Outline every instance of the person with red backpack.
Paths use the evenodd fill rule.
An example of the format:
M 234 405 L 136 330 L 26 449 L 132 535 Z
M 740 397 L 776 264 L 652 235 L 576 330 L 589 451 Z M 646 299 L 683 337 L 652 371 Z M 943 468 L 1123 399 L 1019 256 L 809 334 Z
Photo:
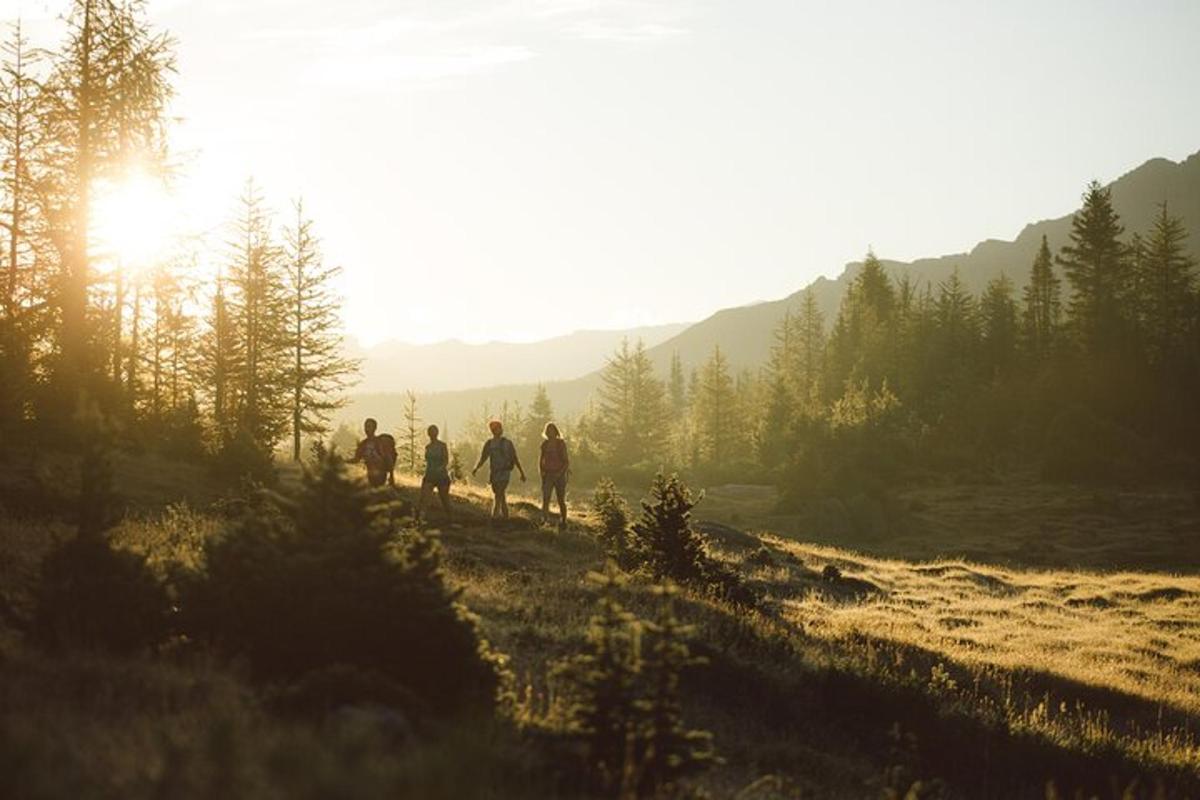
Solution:
M 549 515 L 549 504 L 552 491 L 556 494 L 560 514 L 559 529 L 565 529 L 567 522 L 567 510 L 565 495 L 570 462 L 566 444 L 554 422 L 548 422 L 544 428 L 539 465 L 542 482 L 542 508 L 543 520 Z
M 385 482 L 394 486 L 394 470 L 397 459 L 397 454 L 394 437 L 389 434 L 376 435 L 378 422 L 372 418 L 367 418 L 364 422 L 364 431 L 367 437 L 358 443 L 351 463 L 365 463 L 368 482 L 372 487 L 382 486 Z
M 502 519 L 507 520 L 509 516 L 506 492 L 514 467 L 519 471 L 522 482 L 527 479 L 512 441 L 503 436 L 503 424 L 495 419 L 489 422 L 489 428 L 493 437 L 484 443 L 480 458 L 471 474 L 476 474 L 485 461 L 489 462 L 489 482 L 493 490 L 494 500 L 491 513 L 491 519 L 495 519 L 498 514 Z

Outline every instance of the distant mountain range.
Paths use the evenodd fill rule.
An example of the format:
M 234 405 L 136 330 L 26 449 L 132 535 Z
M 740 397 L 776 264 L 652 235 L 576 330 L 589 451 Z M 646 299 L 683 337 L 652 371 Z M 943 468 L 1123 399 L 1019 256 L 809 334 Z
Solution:
M 812 289 L 829 325 L 835 316 L 845 291 L 863 265 L 852 261 L 835 280 L 822 277 L 784 299 L 722 310 L 693 325 L 636 329 L 628 331 L 583 333 L 560 339 L 528 345 L 482 345 L 497 351 L 472 351 L 469 361 L 452 356 L 453 343 L 393 351 L 398 375 L 427 361 L 437 378 L 409 385 L 430 387 L 421 400 L 429 421 L 448 423 L 455 429 L 481 415 L 485 403 L 493 415 L 501 411 L 504 401 L 528 403 L 537 382 L 545 383 L 558 414 L 569 417 L 582 410 L 598 385 L 603 359 L 625 338 L 643 340 L 656 367 L 664 376 L 674 353 L 678 353 L 686 367 L 701 365 L 718 343 L 734 369 L 759 367 L 767 358 L 773 332 L 788 311 L 798 311 L 805 289 Z M 957 268 L 964 283 L 977 293 L 1003 272 L 1021 289 L 1044 233 L 1054 252 L 1068 240 L 1072 214 L 1028 224 L 1012 241 L 988 239 L 967 252 L 903 262 L 883 260 L 884 266 L 895 276 L 906 273 L 918 286 L 939 284 Z M 1179 163 L 1160 158 L 1148 161 L 1110 184 L 1113 202 L 1128 235 L 1150 230 L 1159 203 L 1166 201 L 1171 213 L 1184 218 L 1192 254 L 1200 261 L 1200 151 Z M 397 386 L 371 374 L 392 361 L 369 359 L 366 377 L 344 415 L 355 420 L 367 415 L 388 419 L 399 417 L 400 400 L 384 386 Z M 508 366 L 502 369 L 476 367 L 476 353 Z M 567 364 L 593 364 L 591 374 L 570 373 Z M 436 391 L 439 385 L 455 391 Z
M 686 329 L 688 325 L 681 323 L 611 331 L 581 331 L 533 343 L 513 343 L 495 342 L 476 344 L 452 341 L 421 345 L 390 341 L 367 347 L 352 344 L 348 349 L 349 355 L 363 359 L 361 380 L 355 391 L 363 394 L 412 391 L 420 393 L 442 392 L 497 385 L 563 381 L 580 377 L 602 367 L 605 359 L 626 338 L 635 341 L 640 338 L 649 346 L 657 345 Z
M 839 277 L 832 280 L 822 277 L 792 295 L 776 301 L 720 311 L 649 350 L 658 369 L 666 370 L 673 352 L 678 352 L 684 364 L 702 364 L 718 343 L 734 369 L 760 366 L 767 357 L 772 334 L 788 310 L 798 311 L 805 289 L 812 288 L 829 325 L 835 316 L 848 285 L 863 267 L 861 261 L 847 264 Z M 1073 212 L 1058 218 L 1027 224 L 1013 241 L 990 239 L 977 244 L 969 253 L 952 254 L 906 262 L 881 260 L 894 276 L 905 272 L 919 287 L 928 281 L 935 287 L 957 268 L 965 285 L 977 293 L 1002 272 L 1012 279 L 1018 290 L 1023 286 L 1044 233 L 1053 252 L 1068 241 Z M 1192 253 L 1200 261 L 1200 151 L 1180 163 L 1160 158 L 1152 159 L 1110 184 L 1113 203 L 1125 226 L 1126 235 L 1151 229 L 1158 204 L 1166 200 L 1170 213 L 1182 217 L 1189 232 L 1189 243 Z

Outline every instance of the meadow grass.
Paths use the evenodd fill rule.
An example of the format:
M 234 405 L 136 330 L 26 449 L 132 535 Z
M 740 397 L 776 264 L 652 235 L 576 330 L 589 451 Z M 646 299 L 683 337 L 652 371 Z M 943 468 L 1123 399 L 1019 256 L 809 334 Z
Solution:
M 1133 796 L 1196 796 L 1200 789 L 1200 579 L 1193 575 L 995 566 L 958 559 L 906 560 L 880 557 L 765 532 L 713 543 L 713 555 L 740 570 L 765 599 L 750 613 L 691 590 L 678 600 L 679 617 L 693 627 L 693 649 L 708 662 L 685 679 L 688 723 L 712 730 L 726 763 L 701 780 L 713 797 L 732 797 L 769 774 L 749 796 L 879 797 L 886 768 L 902 761 L 915 777 L 946 779 L 956 796 L 1039 797 L 1052 780 L 1064 791 L 1106 792 L 1141 781 Z M 42 553 L 70 530 L 63 522 L 0 514 L 0 577 L 7 620 L 0 620 L 0 667 L 5 705 L 1 748 L 20 757 L 26 782 L 48 781 L 43 796 L 64 796 L 90 780 L 118 794 L 150 796 L 178 783 L 177 796 L 194 796 L 223 780 L 255 796 L 314 796 L 307 789 L 344 783 L 366 797 L 383 790 L 416 796 L 572 796 L 564 765 L 529 743 L 562 736 L 563 715 L 550 667 L 579 648 L 596 600 L 584 577 L 604 561 L 585 507 L 575 506 L 566 531 L 543 524 L 531 483 L 512 492 L 513 519 L 506 525 L 486 525 L 490 494 L 478 486 L 456 486 L 452 521 L 432 509 L 423 528 L 441 543 L 448 579 L 479 619 L 483 633 L 506 657 L 516 683 L 498 723 L 471 731 L 452 729 L 402 746 L 377 731 L 277 718 L 239 676 L 237 665 L 210 662 L 173 648 L 153 658 L 120 661 L 92 655 L 55 659 L 31 651 L 15 633 Z M 202 567 L 203 542 L 224 528 L 221 507 L 159 500 L 129 511 L 111 534 L 116 545 L 142 551 L 159 574 Z M 653 617 L 656 601 L 649 582 L 636 578 L 621 592 L 624 605 L 643 618 Z M 409 506 L 415 501 L 416 481 L 402 477 L 396 496 Z M 467 756 L 478 766 L 478 780 L 456 767 Z M 280 765 L 290 764 L 309 781 L 305 789 Z M 892 731 L 898 723 L 909 745 L 898 749 Z

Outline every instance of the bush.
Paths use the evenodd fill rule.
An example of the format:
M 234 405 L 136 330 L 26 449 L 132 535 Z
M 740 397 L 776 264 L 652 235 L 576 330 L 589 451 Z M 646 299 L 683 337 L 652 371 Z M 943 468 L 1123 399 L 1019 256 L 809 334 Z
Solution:
M 756 598 L 737 573 L 709 556 L 703 536 L 691 527 L 690 514 L 696 503 L 686 485 L 676 476 L 665 477 L 661 472 L 654 479 L 649 498 L 642 501 L 642 514 L 632 527 L 632 554 L 637 564 L 658 580 L 668 579 L 702 588 L 721 598 L 743 605 L 754 605 Z
M 687 669 L 704 662 L 692 656 L 686 640 L 693 632 L 676 618 L 672 601 L 675 590 L 669 583 L 656 589 L 662 599 L 656 621 L 641 620 L 625 610 L 615 596 L 623 581 L 611 561 L 605 574 L 591 573 L 588 578 L 601 586 L 598 613 L 590 619 L 584 651 L 556 665 L 554 675 L 563 690 L 568 730 L 584 744 L 587 757 L 584 765 L 596 789 L 606 795 L 642 798 L 677 796 L 681 779 L 709 768 L 716 760 L 711 733 L 686 728 L 679 679 Z
M 629 511 L 628 506 L 611 479 L 603 478 L 597 483 L 591 503 L 592 509 L 600 524 L 599 538 L 607 557 L 615 561 L 623 568 L 629 569 L 632 565 L 629 529 Z
M 416 531 L 396 532 L 392 507 L 376 505 L 379 494 L 348 479 L 341 461 L 331 453 L 313 470 L 305 470 L 301 491 L 291 499 L 271 498 L 247 510 L 236 529 L 206 544 L 204 573 L 184 595 L 188 630 L 222 650 L 246 657 L 256 677 L 266 680 L 294 680 L 311 671 L 343 665 L 386 677 L 413 694 L 435 712 L 492 709 L 500 676 L 497 661 L 477 633 L 474 621 L 444 584 L 436 544 Z
M 690 514 L 696 504 L 689 490 L 677 476 L 666 477 L 660 472 L 652 482 L 649 499 L 642 501 L 642 512 L 639 520 L 633 524 L 633 543 L 642 563 L 656 579 L 670 578 L 683 583 L 697 583 L 703 579 L 705 564 L 708 558 L 703 537 L 690 526 Z
M 113 548 L 101 534 L 80 532 L 47 555 L 42 565 L 41 581 L 36 593 L 34 618 L 29 633 L 33 640 L 51 649 L 77 648 L 126 654 L 139 651 L 163 641 L 168 634 L 170 605 L 166 591 L 138 554 Z
M 216 479 L 228 485 L 235 486 L 248 480 L 263 485 L 274 485 L 277 480 L 273 456 L 269 451 L 264 451 L 247 432 L 239 432 L 222 445 L 213 456 L 210 465 L 211 472 Z

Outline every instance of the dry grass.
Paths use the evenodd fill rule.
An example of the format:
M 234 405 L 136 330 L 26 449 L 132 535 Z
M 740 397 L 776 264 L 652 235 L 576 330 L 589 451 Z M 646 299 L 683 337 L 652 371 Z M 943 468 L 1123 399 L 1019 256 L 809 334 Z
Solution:
M 857 602 L 845 602 L 815 589 L 784 602 L 785 617 L 803 626 L 812 635 L 829 640 L 862 633 L 939 652 L 960 663 L 1037 671 L 1111 689 L 1200 716 L 1200 577 L 1128 572 L 1105 574 L 1090 572 L 1000 569 L 961 561 L 909 562 L 868 558 L 839 550 L 771 538 L 770 544 L 811 564 L 836 564 L 844 575 L 870 582 L 876 589 Z
M 763 533 L 755 546 L 736 539 L 713 545 L 717 555 L 740 569 L 768 598 L 762 611 L 748 614 L 695 594 L 684 595 L 679 609 L 710 665 L 688 682 L 691 721 L 713 730 L 728 763 L 705 780 L 713 796 L 729 796 L 765 772 L 783 773 L 808 796 L 855 797 L 877 794 L 879 773 L 890 758 L 886 731 L 898 720 L 921 737 L 920 774 L 945 777 L 965 795 L 1024 796 L 1050 778 L 1064 778 L 1068 787 L 1085 785 L 1086 777 L 1157 775 L 1168 781 L 1167 796 L 1189 796 L 1200 784 L 1200 577 L 1149 571 L 1123 572 L 988 565 L 960 559 L 900 560 Z M 521 698 L 514 719 L 544 723 L 555 699 L 547 675 L 554 660 L 577 650 L 596 599 L 583 577 L 602 562 L 579 487 L 567 531 L 543 525 L 533 482 L 512 487 L 513 518 L 507 525 L 487 526 L 491 495 L 483 486 L 455 486 L 453 518 L 448 525 L 434 506 L 424 527 L 442 543 L 447 573 L 492 643 L 508 656 Z M 19 705 L 48 740 L 65 741 L 60 722 L 86 732 L 86 743 L 101 741 L 103 728 L 126 713 L 114 707 L 70 709 L 35 697 L 97 669 L 134 699 L 131 714 L 158 714 L 155 704 L 191 709 L 190 700 L 155 700 L 154 677 L 133 677 L 139 668 L 97 665 L 59 668 L 46 659 L 22 656 L 10 632 L 0 637 L 0 650 L 11 648 L 5 675 L 26 685 Z M 203 541 L 221 528 L 218 516 L 185 504 L 161 504 L 129 514 L 113 533 L 117 544 L 144 552 L 161 571 L 198 565 Z M 156 781 L 164 755 L 151 738 L 168 729 L 181 749 L 207 747 L 201 723 L 167 716 L 162 722 L 129 720 L 130 735 L 97 756 L 80 770 L 144 767 L 132 783 Z M 23 592 L 36 577 L 36 556 L 67 529 L 60 524 L 0 517 L 0 574 L 9 610 L 20 610 Z M 700 510 L 746 527 L 767 492 L 712 493 Z M 303 732 L 279 733 L 257 710 L 243 728 L 262 741 L 299 741 L 314 760 L 323 740 Z M 634 581 L 623 600 L 640 616 L 652 616 L 655 601 L 646 582 Z M 202 672 L 195 680 L 216 682 L 229 710 L 254 706 L 220 676 Z M 415 501 L 416 481 L 400 478 L 399 500 Z M 504 759 L 529 757 L 513 749 L 489 762 L 502 774 Z M 826 581 L 820 572 L 828 564 L 839 568 L 842 578 Z M 452 748 L 437 752 L 453 774 Z M 942 539 L 924 544 L 925 552 L 942 552 Z M 137 684 L 146 679 L 151 691 L 139 701 Z M 182 673 L 168 679 L 186 688 L 190 679 Z

